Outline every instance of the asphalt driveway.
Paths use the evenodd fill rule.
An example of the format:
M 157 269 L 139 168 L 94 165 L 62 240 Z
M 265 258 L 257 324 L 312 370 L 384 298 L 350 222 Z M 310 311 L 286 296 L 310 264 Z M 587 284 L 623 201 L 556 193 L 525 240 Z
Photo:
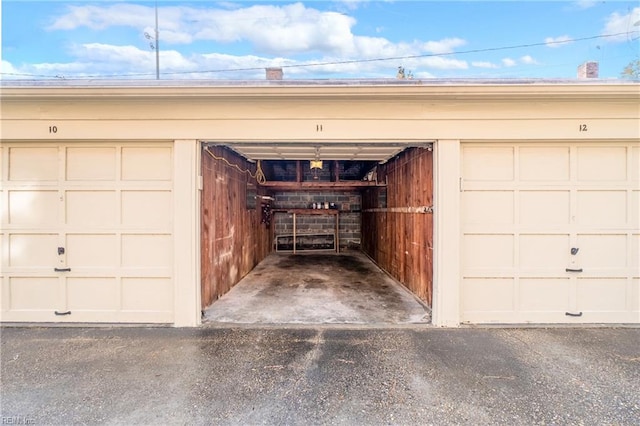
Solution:
M 165 328 L 2 328 L 1 332 L 1 424 L 272 424 L 403 424 L 467 424 L 471 425 L 592 424 L 638 425 L 640 421 L 640 328 L 457 329 L 449 330 L 417 326 L 377 329 L 344 327 L 171 329 Z

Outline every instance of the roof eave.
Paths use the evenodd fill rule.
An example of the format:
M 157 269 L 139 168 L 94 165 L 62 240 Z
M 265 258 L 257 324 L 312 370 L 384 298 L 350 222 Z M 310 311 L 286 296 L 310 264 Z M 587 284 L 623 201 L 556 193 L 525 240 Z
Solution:
M 37 99 L 47 100 L 104 98 L 125 99 L 189 98 L 198 99 L 221 99 L 274 98 L 353 99 L 458 100 L 603 100 L 611 99 L 640 101 L 640 84 L 634 82 L 614 81 L 581 83 L 580 81 L 564 82 L 547 82 L 541 81 L 513 83 L 479 82 L 451 82 L 410 81 L 405 84 L 398 84 L 392 80 L 385 82 L 360 82 L 356 84 L 345 84 L 341 82 L 324 82 L 320 85 L 305 81 L 270 84 L 251 82 L 236 82 L 232 84 L 203 85 L 183 83 L 179 84 L 145 85 L 80 84 L 70 85 L 3 85 L 0 92 L 0 98 L 4 100 Z

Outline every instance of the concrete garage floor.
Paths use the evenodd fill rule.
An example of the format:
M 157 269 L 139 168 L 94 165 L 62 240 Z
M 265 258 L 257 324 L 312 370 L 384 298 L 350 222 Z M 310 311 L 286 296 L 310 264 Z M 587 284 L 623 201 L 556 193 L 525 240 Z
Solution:
M 430 311 L 411 293 L 381 270 L 361 252 L 349 251 L 341 254 L 327 253 L 282 254 L 275 253 L 268 256 L 234 287 L 205 311 L 204 323 L 271 324 L 410 324 L 430 322 Z

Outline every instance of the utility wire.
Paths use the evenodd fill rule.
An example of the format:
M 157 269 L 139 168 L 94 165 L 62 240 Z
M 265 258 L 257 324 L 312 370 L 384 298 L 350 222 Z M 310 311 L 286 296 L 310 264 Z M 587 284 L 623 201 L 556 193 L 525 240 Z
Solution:
M 543 42 L 486 48 L 475 49 L 453 52 L 422 54 L 402 56 L 346 60 L 321 62 L 302 64 L 279 65 L 282 68 L 306 68 L 327 66 L 334 65 L 347 65 L 352 64 L 402 60 L 459 55 L 519 49 L 552 45 L 559 44 L 565 44 L 584 41 L 616 37 L 629 34 L 629 31 L 617 33 L 597 35 L 558 41 Z M 200 74 L 255 71 L 264 70 L 264 67 L 253 67 L 222 69 L 215 69 L 200 71 L 171 71 L 161 73 L 164 75 L 177 75 Z M 154 74 L 150 73 L 128 73 L 126 74 L 109 74 L 87 75 L 72 78 L 77 79 L 104 78 L 123 77 L 131 77 L 150 76 Z M 33 77 L 60 78 L 64 79 L 66 77 L 37 74 L 9 73 L 0 72 L 0 75 L 25 76 Z

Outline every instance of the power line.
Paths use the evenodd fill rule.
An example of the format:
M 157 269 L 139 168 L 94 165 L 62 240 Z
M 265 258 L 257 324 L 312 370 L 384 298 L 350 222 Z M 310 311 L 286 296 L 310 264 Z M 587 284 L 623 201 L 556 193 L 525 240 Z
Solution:
M 533 43 L 505 46 L 475 49 L 453 52 L 435 53 L 388 57 L 319 62 L 313 63 L 300 64 L 280 65 L 280 67 L 289 69 L 296 68 L 306 68 L 339 65 L 349 65 L 353 64 L 403 60 L 460 55 L 500 51 L 572 43 L 600 39 L 616 37 L 623 35 L 628 35 L 628 31 L 619 33 L 605 34 L 555 41 Z M 260 71 L 266 67 L 251 67 L 237 68 L 215 69 L 196 71 L 177 71 L 163 72 L 163 75 L 174 75 L 203 74 L 233 72 Z M 77 79 L 103 78 L 126 77 L 134 77 L 151 76 L 151 73 L 128 73 L 124 74 L 104 74 L 88 75 L 73 77 Z M 66 78 L 64 77 L 38 74 L 16 73 L 10 73 L 0 72 L 0 75 L 25 76 L 32 77 L 59 78 Z

